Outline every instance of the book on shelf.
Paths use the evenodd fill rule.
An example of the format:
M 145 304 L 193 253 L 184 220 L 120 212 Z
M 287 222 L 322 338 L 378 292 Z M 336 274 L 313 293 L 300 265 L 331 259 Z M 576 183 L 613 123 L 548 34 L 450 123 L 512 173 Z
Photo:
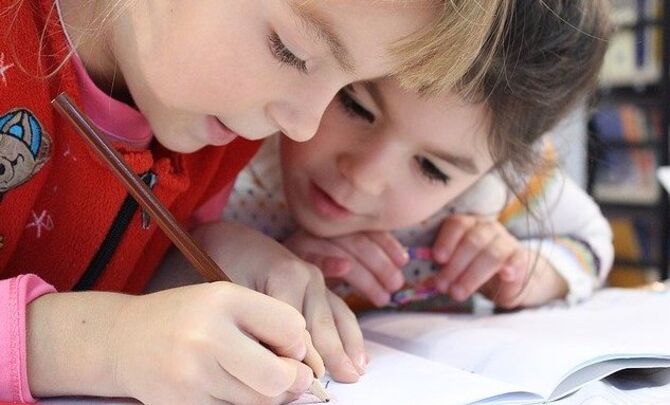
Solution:
M 652 241 L 657 239 L 657 231 L 653 223 L 653 219 L 641 216 L 632 216 L 634 215 L 620 216 L 616 215 L 608 218 L 612 229 L 614 249 L 617 260 L 629 262 L 652 263 L 657 256 L 657 248 Z
M 670 293 L 609 289 L 597 293 L 590 301 L 571 307 L 562 304 L 512 313 L 486 315 L 408 313 L 377 313 L 361 317 L 361 324 L 371 361 L 366 372 L 357 384 L 341 384 L 329 382 L 328 389 L 334 404 L 391 404 L 542 403 L 564 397 L 590 382 L 599 380 L 620 370 L 670 368 L 670 322 L 664 322 L 670 303 Z
M 638 143 L 650 141 L 657 141 L 662 133 L 662 113 L 659 106 L 647 105 L 641 105 L 633 103 L 622 102 L 620 103 L 612 103 L 600 105 L 597 110 L 593 115 L 593 126 L 599 140 L 604 141 L 613 141 L 633 143 Z
M 647 26 L 629 30 L 618 30 L 611 37 L 599 78 L 599 87 L 636 86 L 645 86 L 658 82 L 661 76 L 662 68 L 662 30 L 655 26 Z
M 627 149 L 605 149 L 600 153 L 593 187 L 592 194 L 597 201 L 601 202 L 655 205 L 660 195 L 660 189 L 655 175 L 656 165 L 656 158 L 655 151 L 651 150 Z
M 656 20 L 661 17 L 662 7 L 662 0 L 610 0 L 611 8 L 610 18 L 615 25 L 621 26 L 634 24 L 642 19 L 647 20 Z

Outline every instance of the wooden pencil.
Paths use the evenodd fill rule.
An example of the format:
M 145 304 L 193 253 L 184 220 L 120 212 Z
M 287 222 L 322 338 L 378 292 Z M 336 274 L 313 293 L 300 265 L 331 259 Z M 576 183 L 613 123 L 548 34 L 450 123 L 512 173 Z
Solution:
M 71 100 L 65 93 L 60 93 L 52 102 L 57 110 L 70 120 L 81 135 L 107 164 L 132 196 L 155 221 L 162 230 L 202 276 L 209 282 L 218 281 L 232 281 L 225 273 L 181 226 L 174 217 L 156 197 L 145 183 L 130 169 L 117 152 L 99 131 L 95 125 Z M 310 393 L 324 402 L 328 402 L 328 396 L 319 380 L 315 379 L 309 388 Z

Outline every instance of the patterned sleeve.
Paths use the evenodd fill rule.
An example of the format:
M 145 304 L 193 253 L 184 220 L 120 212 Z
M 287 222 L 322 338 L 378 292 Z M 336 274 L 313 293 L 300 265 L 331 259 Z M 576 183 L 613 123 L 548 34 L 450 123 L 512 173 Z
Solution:
M 539 252 L 564 278 L 570 288 L 566 299 L 570 304 L 589 297 L 605 280 L 611 267 L 614 256 L 611 228 L 597 205 L 591 197 L 568 177 L 564 173 L 558 166 L 552 164 L 536 172 L 527 180 L 525 190 L 521 195 L 527 202 L 527 207 L 516 198 L 510 199 L 498 218 L 505 227 L 528 247 Z M 553 151 L 547 148 L 550 158 Z

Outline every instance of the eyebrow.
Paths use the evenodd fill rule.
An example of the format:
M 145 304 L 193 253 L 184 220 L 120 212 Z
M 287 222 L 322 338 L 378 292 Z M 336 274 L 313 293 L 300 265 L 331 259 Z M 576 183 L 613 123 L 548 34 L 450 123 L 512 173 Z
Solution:
M 308 7 L 300 6 L 291 1 L 287 0 L 292 11 L 301 21 L 311 34 L 315 36 L 318 40 L 327 44 L 341 69 L 345 73 L 353 75 L 355 68 L 350 54 L 337 35 L 331 28 L 329 24 L 312 10 L 306 9 Z
M 475 164 L 473 159 L 469 157 L 461 156 L 454 155 L 450 153 L 441 151 L 433 151 L 429 153 L 435 156 L 440 159 L 445 161 L 467 173 L 473 175 L 479 174 L 479 170 Z

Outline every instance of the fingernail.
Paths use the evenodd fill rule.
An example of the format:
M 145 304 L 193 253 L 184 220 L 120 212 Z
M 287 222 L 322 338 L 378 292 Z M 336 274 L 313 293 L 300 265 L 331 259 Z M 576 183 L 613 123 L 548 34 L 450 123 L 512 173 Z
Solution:
M 404 277 L 402 273 L 401 272 L 397 272 L 393 277 L 392 282 L 393 289 L 396 290 L 400 289 L 404 284 Z
M 449 256 L 448 252 L 443 248 L 436 248 L 433 254 L 434 256 L 434 260 L 439 263 L 441 264 L 446 262 Z
M 351 360 L 347 358 L 345 361 L 346 367 L 351 374 L 356 376 L 360 376 L 361 374 L 357 368 Z
M 362 354 L 357 357 L 356 363 L 359 374 L 365 374 L 367 366 L 367 356 L 366 354 Z
M 448 291 L 449 287 L 449 282 L 445 280 L 438 280 L 436 286 L 439 292 L 441 293 L 445 293 Z
M 463 301 L 465 298 L 465 293 L 464 289 L 459 286 L 453 286 L 450 291 L 450 295 L 456 300 L 459 301 Z
M 406 265 L 409 260 L 409 255 L 408 251 L 403 249 L 399 253 L 396 257 L 396 263 L 402 266 Z
M 377 298 L 375 304 L 378 307 L 382 307 L 386 305 L 390 302 L 390 294 L 379 294 Z

